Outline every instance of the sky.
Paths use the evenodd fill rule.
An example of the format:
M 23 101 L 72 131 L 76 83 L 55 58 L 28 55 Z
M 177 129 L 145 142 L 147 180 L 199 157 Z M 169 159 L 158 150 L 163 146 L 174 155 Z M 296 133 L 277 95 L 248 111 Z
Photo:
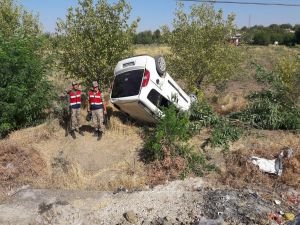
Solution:
M 219 4 L 215 4 L 216 9 L 223 9 L 225 15 L 233 12 L 236 16 L 236 23 L 239 28 L 245 26 L 279 24 L 289 23 L 293 25 L 296 24 L 300 24 L 300 7 L 259 6 L 249 5 Z M 141 18 L 138 29 L 138 31 L 151 30 L 159 29 L 163 25 L 171 26 L 174 17 L 174 13 L 176 6 L 176 0 L 126 0 L 132 6 L 131 17 L 131 21 L 139 17 Z M 68 8 L 71 6 L 75 7 L 77 4 L 77 0 L 19 0 L 20 3 L 28 10 L 35 14 L 38 14 L 44 30 L 46 32 L 55 32 L 56 22 L 58 18 L 64 19 Z M 235 1 L 248 2 L 260 2 L 275 3 L 300 4 L 300 0 L 237 0 Z M 200 4 L 196 3 L 186 2 L 185 4 L 187 9 L 193 4 Z M 110 2 L 114 2 L 114 0 L 107 0 Z

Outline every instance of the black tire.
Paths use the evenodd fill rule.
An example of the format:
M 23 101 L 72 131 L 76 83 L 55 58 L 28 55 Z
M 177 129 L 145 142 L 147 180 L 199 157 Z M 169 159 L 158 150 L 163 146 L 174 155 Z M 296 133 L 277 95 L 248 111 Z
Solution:
M 164 58 L 165 57 L 159 56 L 155 57 L 155 59 L 156 69 L 159 75 L 162 76 L 165 74 L 166 70 L 166 62 Z

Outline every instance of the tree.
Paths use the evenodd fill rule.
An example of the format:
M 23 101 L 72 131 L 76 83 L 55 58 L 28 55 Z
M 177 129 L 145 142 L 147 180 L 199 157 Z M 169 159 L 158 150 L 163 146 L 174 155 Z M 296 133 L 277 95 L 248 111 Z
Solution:
M 139 32 L 139 33 L 135 35 L 135 38 L 134 43 L 137 44 L 152 44 L 153 42 L 153 36 L 152 31 L 148 30 L 148 31 Z
M 185 13 L 183 4 L 179 3 L 175 15 L 176 15 L 173 23 L 174 31 L 170 33 L 163 31 L 168 34 L 167 36 L 167 41 L 171 48 L 171 53 L 169 57 L 169 68 L 176 77 L 185 80 L 189 86 L 190 89 L 199 89 L 203 83 L 214 83 L 223 82 L 234 74 L 238 64 L 239 58 L 239 52 L 237 48 L 229 44 L 229 38 L 235 34 L 234 17 L 233 15 L 229 15 L 225 21 L 223 18 L 223 13 L 221 10 L 217 11 L 214 10 L 213 5 L 209 4 L 192 5 L 190 13 Z
M 53 93 L 52 87 L 45 73 L 47 69 L 47 57 L 42 53 L 44 44 L 37 18 L 27 12 L 20 6 L 16 5 L 13 0 L 2 0 L 0 3 L 0 56 L 0 121 L 0 138 L 4 137 L 11 131 L 18 128 L 35 124 L 45 118 L 45 110 L 50 106 Z
M 161 43 L 161 33 L 159 29 L 158 29 L 154 31 L 153 35 L 153 39 L 155 43 Z
M 270 34 L 264 31 L 258 31 L 260 32 L 256 32 L 254 35 L 253 39 L 253 43 L 259 45 L 266 45 L 270 44 Z
M 281 23 L 280 28 L 285 29 L 291 29 L 294 27 L 290 24 L 282 24 Z
M 79 0 L 78 5 L 75 9 L 69 8 L 65 21 L 61 20 L 57 23 L 57 33 L 66 37 L 62 39 L 62 49 L 59 51 L 61 56 L 61 64 L 68 75 L 87 82 L 94 80 L 98 80 L 103 88 L 108 87 L 112 77 L 114 67 L 119 60 L 128 56 L 131 52 L 132 37 L 138 21 L 134 21 L 131 25 L 127 25 L 131 9 L 125 0 L 118 0 L 117 3 L 111 5 L 105 0 L 99 0 L 95 3 L 91 0 Z
M 38 19 L 38 17 L 30 13 L 25 9 L 21 6 L 16 5 L 15 1 L 13 0 L 0 0 L 0 29 L 2 36 L 3 37 L 7 37 L 15 35 L 19 35 L 35 37 L 41 33 L 40 25 Z
M 296 30 L 295 33 L 295 39 L 298 44 L 300 44 L 300 28 Z

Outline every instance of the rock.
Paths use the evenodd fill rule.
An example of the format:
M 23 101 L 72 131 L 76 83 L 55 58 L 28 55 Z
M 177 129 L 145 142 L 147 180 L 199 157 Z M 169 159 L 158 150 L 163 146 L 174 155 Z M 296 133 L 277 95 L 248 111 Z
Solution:
M 123 215 L 125 219 L 129 222 L 133 224 L 136 224 L 138 220 L 137 214 L 131 210 L 126 212 L 123 214 Z

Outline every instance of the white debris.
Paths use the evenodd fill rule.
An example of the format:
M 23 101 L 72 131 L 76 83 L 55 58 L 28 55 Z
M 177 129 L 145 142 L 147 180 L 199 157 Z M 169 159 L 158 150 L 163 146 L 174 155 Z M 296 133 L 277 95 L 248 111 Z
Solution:
M 254 156 L 252 158 L 251 156 L 251 161 L 253 164 L 258 166 L 260 170 L 264 171 L 265 172 L 273 174 L 278 174 L 276 175 L 281 176 L 282 172 L 282 163 L 280 167 L 280 161 L 279 163 L 278 159 L 269 160 L 264 158 L 261 158 Z M 276 170 L 276 164 L 278 165 Z M 277 164 L 276 162 L 277 160 Z
M 276 205 L 280 205 L 281 203 L 281 201 L 279 200 L 274 200 L 274 201 Z
M 270 160 L 268 159 L 252 156 L 250 159 L 253 164 L 258 166 L 261 171 L 268 173 L 275 174 L 279 176 L 281 176 L 283 171 L 283 159 L 286 158 L 291 158 L 293 155 L 293 151 L 291 148 L 287 148 L 283 150 L 282 150 L 278 157 L 275 159 Z

